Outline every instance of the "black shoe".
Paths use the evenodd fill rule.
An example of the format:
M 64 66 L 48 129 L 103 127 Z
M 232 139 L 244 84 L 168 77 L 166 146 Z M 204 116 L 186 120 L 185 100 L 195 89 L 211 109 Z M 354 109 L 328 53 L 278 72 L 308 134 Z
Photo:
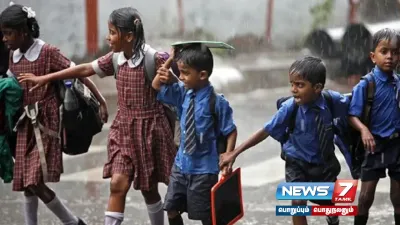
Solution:
M 78 225 L 87 225 L 82 219 L 78 218 L 79 222 L 78 220 Z

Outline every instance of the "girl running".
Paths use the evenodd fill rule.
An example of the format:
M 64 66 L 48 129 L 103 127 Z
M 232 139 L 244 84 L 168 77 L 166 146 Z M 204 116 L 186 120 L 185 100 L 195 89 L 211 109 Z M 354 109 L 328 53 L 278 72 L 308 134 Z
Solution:
M 60 182 L 60 176 L 63 171 L 62 150 L 58 136 L 50 135 L 50 132 L 41 132 L 41 139 L 36 139 L 33 130 L 32 121 L 26 117 L 17 129 L 17 139 L 13 186 L 13 191 L 23 191 L 25 195 L 24 212 L 27 225 L 37 225 L 38 198 L 66 225 L 85 224 L 82 220 L 75 216 L 71 212 L 44 182 Z M 8 76 L 18 76 L 22 73 L 33 73 L 39 76 L 69 68 L 73 63 L 60 53 L 58 49 L 39 39 L 39 27 L 35 13 L 31 8 L 20 5 L 11 5 L 0 14 L 0 24 L 3 35 L 3 42 L 11 51 L 9 65 Z M 20 83 L 24 91 L 23 98 L 23 106 L 38 104 L 37 121 L 47 129 L 55 132 L 59 131 L 59 107 L 60 103 L 57 97 L 55 85 L 50 84 L 29 92 L 32 85 L 28 83 Z M 104 99 L 95 86 L 89 79 L 81 79 L 94 94 L 101 103 L 101 113 L 103 121 L 107 121 L 107 107 Z M 43 144 L 36 144 L 37 140 Z
M 105 217 L 105 225 L 118 225 L 123 221 L 126 195 L 132 183 L 134 189 L 140 190 L 144 198 L 152 225 L 162 225 L 164 221 L 163 205 L 158 190 L 158 182 L 168 183 L 170 172 L 176 152 L 174 144 L 172 131 L 167 118 L 162 104 L 156 100 L 156 92 L 151 86 L 151 81 L 146 79 L 143 65 L 145 52 L 150 48 L 145 42 L 143 23 L 136 9 L 128 7 L 115 10 L 110 15 L 108 23 L 109 33 L 107 37 L 112 52 L 92 62 L 40 77 L 30 74 L 26 74 L 21 77 L 21 81 L 30 81 L 37 84 L 34 88 L 40 88 L 50 81 L 81 77 L 86 77 L 97 74 L 101 77 L 116 75 L 118 98 L 118 109 L 116 117 L 110 129 L 108 145 L 108 161 L 104 167 L 103 178 L 111 178 L 110 188 L 111 192 Z M 119 53 L 118 58 L 117 72 L 113 66 L 113 54 Z M 158 69 L 164 62 L 161 55 L 157 55 L 156 65 Z

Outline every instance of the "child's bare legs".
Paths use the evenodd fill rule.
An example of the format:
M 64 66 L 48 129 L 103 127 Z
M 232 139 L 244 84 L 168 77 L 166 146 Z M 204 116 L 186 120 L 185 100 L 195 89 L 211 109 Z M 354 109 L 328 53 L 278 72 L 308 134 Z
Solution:
M 113 174 L 111 179 L 110 190 L 110 196 L 107 210 L 106 214 L 105 225 L 118 225 L 122 223 L 124 217 L 124 213 L 126 197 L 132 182 L 128 175 L 121 174 Z M 158 186 L 154 185 L 156 186 L 149 191 L 141 191 L 148 209 L 149 217 L 152 225 L 164 225 L 164 215 L 163 206 L 160 195 L 158 191 Z
M 38 198 L 33 192 L 28 189 L 27 188 L 24 192 L 25 201 L 24 204 L 24 212 L 25 224 L 28 225 L 37 225 L 38 223 L 37 217 L 38 209 Z
M 41 183 L 36 186 L 29 186 L 28 190 L 24 193 L 30 194 L 34 194 L 39 198 L 40 198 L 45 205 L 59 218 L 64 225 L 76 225 L 80 223 L 79 219 L 73 215 L 69 209 L 60 201 L 52 190 L 46 185 L 43 183 Z M 34 210 L 33 207 L 32 210 Z M 37 213 L 37 208 L 36 211 Z
M 121 174 L 113 174 L 111 179 L 110 186 L 110 195 L 105 219 L 105 225 L 118 225 L 122 223 L 124 217 L 124 213 L 125 205 L 126 195 L 131 185 L 131 181 L 129 176 Z
M 307 220 L 305 216 L 294 216 L 292 217 L 293 225 L 307 225 Z M 301 200 L 292 200 L 292 205 L 294 206 L 303 205 L 307 205 L 307 201 Z
M 400 181 L 395 180 L 391 178 L 390 194 L 390 198 L 394 209 L 394 215 L 395 223 L 396 225 L 400 225 Z
M 367 223 L 369 210 L 373 203 L 375 194 L 376 186 L 379 180 L 374 180 L 376 181 L 362 181 L 361 184 L 361 189 L 359 197 L 358 208 L 359 211 L 357 216 L 355 216 L 354 225 L 366 225 Z
M 158 190 L 157 182 L 154 187 L 151 190 L 147 191 L 141 191 L 142 194 L 146 203 L 150 220 L 152 225 L 163 225 L 164 223 L 164 215 L 163 204 L 161 200 L 161 197 L 158 191 Z

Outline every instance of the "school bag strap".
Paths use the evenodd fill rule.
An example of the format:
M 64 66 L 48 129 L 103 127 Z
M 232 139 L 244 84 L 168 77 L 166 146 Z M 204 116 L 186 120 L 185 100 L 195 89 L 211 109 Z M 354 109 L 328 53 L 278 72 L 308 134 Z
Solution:
M 156 68 L 157 56 L 157 52 L 154 48 L 149 47 L 145 53 L 144 56 L 144 73 L 147 80 L 151 83 L 156 75 Z M 118 67 L 118 58 L 121 53 L 122 55 L 122 51 L 118 53 L 113 53 L 112 64 L 113 62 L 114 71 L 114 75 L 115 79 L 117 79 Z
M 112 60 L 114 71 L 114 76 L 115 80 L 117 78 L 118 68 L 118 58 L 120 53 L 113 53 Z
M 368 82 L 366 97 L 364 108 L 362 115 L 362 122 L 368 127 L 370 122 L 371 112 L 373 102 L 374 98 L 375 90 L 375 79 L 373 73 L 370 73 L 360 79 L 365 80 Z
M 332 96 L 328 90 L 323 90 L 322 93 L 323 96 L 326 101 L 329 111 L 330 110 L 332 117 L 333 119 L 334 117 L 334 107 L 333 100 Z M 334 134 L 339 134 L 339 131 L 337 127 L 333 124 L 332 123 L 333 127 Z
M 156 72 L 157 53 L 158 52 L 154 49 L 150 47 L 149 48 L 145 53 L 144 62 L 144 70 L 145 76 L 150 83 L 152 82 L 157 73 Z
M 214 131 L 216 136 L 217 150 L 219 154 L 221 154 L 226 152 L 227 142 L 227 137 L 221 134 L 218 128 L 219 126 L 219 119 L 217 111 L 216 113 L 217 96 L 218 94 L 214 91 L 216 90 L 212 90 L 209 101 L 209 106 L 211 114 L 213 119 L 213 123 Z
M 289 121 L 288 127 L 288 131 L 285 137 L 285 141 L 287 141 L 289 137 L 290 134 L 293 133 L 295 126 L 296 121 L 296 117 L 299 106 L 296 104 L 295 103 L 294 108 L 290 116 Z
M 334 110 L 333 104 L 333 100 L 331 94 L 328 92 L 330 91 L 324 90 L 323 89 L 322 94 L 327 103 L 328 107 L 331 112 L 331 113 L 333 117 L 333 108 Z
M 209 105 L 210 111 L 213 119 L 213 123 L 215 132 L 219 131 L 218 130 L 218 116 L 216 112 L 216 106 L 215 108 L 216 102 L 217 93 L 213 90 L 210 96 Z

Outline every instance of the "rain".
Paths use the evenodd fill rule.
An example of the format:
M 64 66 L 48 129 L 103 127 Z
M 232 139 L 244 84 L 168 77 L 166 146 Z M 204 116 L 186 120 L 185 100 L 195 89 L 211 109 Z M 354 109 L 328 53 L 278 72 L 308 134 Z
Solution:
M 113 9 L 130 6 L 136 8 L 141 14 L 147 43 L 159 51 L 169 52 L 172 43 L 179 41 L 201 40 L 220 41 L 233 46 L 235 50 L 212 50 L 214 58 L 214 67 L 210 81 L 218 93 L 222 93 L 229 101 L 238 131 L 237 146 L 265 125 L 276 112 L 276 100 L 282 97 L 291 96 L 289 78 L 289 67 L 297 59 L 310 55 L 322 58 L 327 68 L 327 79 L 325 88 L 347 93 L 374 67 L 370 55 L 373 34 L 384 28 L 391 28 L 400 31 L 400 0 L 309 0 L 305 1 L 291 0 L 164 0 L 88 0 L 82 1 L 14 0 L 15 3 L 28 6 L 35 10 L 41 33 L 40 38 L 60 49 L 62 53 L 77 64 L 90 62 L 110 52 L 106 37 L 108 33 L 107 21 Z M 116 83 L 114 77 L 102 78 L 94 76 L 90 77 L 107 100 L 109 118 L 101 132 L 94 137 L 88 153 L 75 156 L 63 155 L 64 170 L 59 183 L 50 184 L 65 205 L 88 224 L 99 225 L 104 224 L 104 216 L 110 193 L 110 179 L 103 179 L 103 167 L 107 160 L 107 139 L 112 122 L 117 112 L 117 100 Z M 291 217 L 277 217 L 275 210 L 277 205 L 290 205 L 290 201 L 276 200 L 276 186 L 285 180 L 285 163 L 280 156 L 281 147 L 279 142 L 270 137 L 239 156 L 233 167 L 241 167 L 244 215 L 236 224 L 249 225 L 277 225 L 292 224 Z M 24 224 L 24 198 L 22 193 L 12 191 L 12 185 L 0 182 L 0 225 Z M 373 205 L 370 210 L 368 224 L 394 224 L 393 209 L 389 195 L 390 178 L 383 178 L 378 184 Z M 130 188 L 126 200 L 124 224 L 150 224 L 146 206 L 141 193 Z M 48 225 L 62 223 L 40 202 L 38 216 L 39 224 Z M 342 168 L 338 179 L 352 179 L 342 153 L 335 151 Z M 326 224 L 325 217 L 308 217 L 308 224 Z M 353 224 L 354 217 L 342 216 L 339 224 Z M 160 183 L 159 188 L 162 200 L 168 187 Z M 0 0 L 0 11 L 4 10 L 9 4 L 9 0 Z M 200 222 L 190 220 L 183 214 L 185 224 L 200 224 Z M 165 224 L 169 223 L 165 213 Z M 356 200 L 352 205 L 358 205 Z

